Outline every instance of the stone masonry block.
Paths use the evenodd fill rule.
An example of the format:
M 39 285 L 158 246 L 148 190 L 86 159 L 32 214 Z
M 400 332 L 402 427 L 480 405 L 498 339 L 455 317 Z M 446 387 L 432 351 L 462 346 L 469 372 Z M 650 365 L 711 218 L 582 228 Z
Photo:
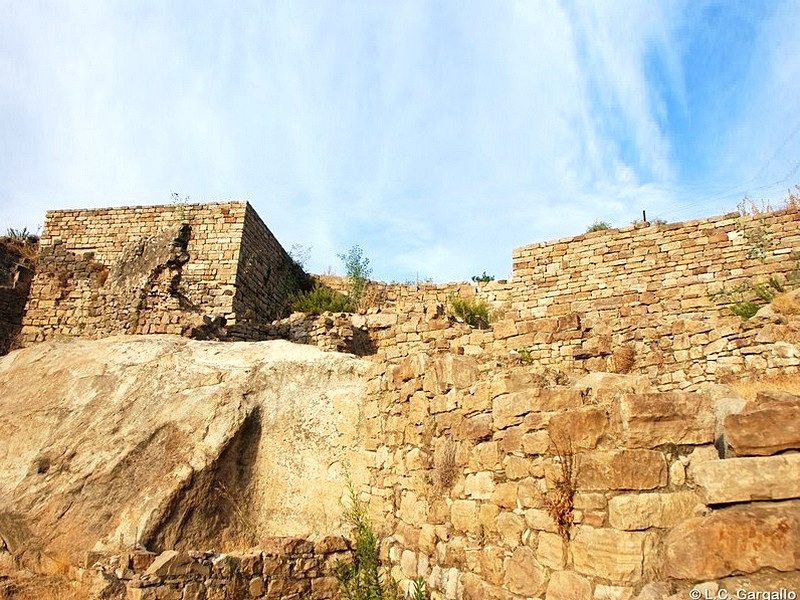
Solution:
M 693 491 L 680 491 L 682 492 L 661 493 L 625 494 L 611 498 L 608 503 L 609 522 L 615 529 L 630 530 L 644 530 L 652 527 L 661 528 L 671 528 L 687 518 L 697 516 L 705 512 L 705 507 L 698 496 Z
M 564 451 L 575 450 L 573 451 L 594 449 L 608 428 L 608 415 L 604 409 L 597 407 L 581 407 L 557 413 L 551 417 L 548 427 L 549 436 L 553 444 L 560 447 Z
M 637 583 L 643 578 L 645 565 L 654 561 L 657 535 L 649 532 L 625 532 L 612 529 L 597 529 L 587 526 L 578 526 L 570 547 L 573 562 L 575 570 L 585 575 L 607 579 L 615 583 Z
M 628 394 L 622 397 L 619 404 L 624 442 L 628 448 L 652 448 L 665 444 L 704 444 L 713 442 L 715 425 L 713 400 L 704 394 L 676 392 L 666 393 Z
M 650 490 L 667 485 L 668 473 L 666 461 L 663 453 L 653 450 L 637 449 L 609 451 L 597 451 L 576 455 L 575 468 L 577 480 L 577 487 L 582 490 Z
M 763 457 L 747 457 L 692 463 L 688 471 L 690 479 L 698 486 L 701 496 L 707 504 L 719 504 L 760 500 L 772 500 L 800 498 L 800 453 Z
M 795 406 L 779 406 L 769 407 L 740 414 L 731 414 L 726 417 L 724 423 L 725 439 L 737 456 L 758 455 L 770 455 L 786 450 L 800 450 L 800 405 Z
M 668 534 L 664 542 L 664 560 L 665 574 L 669 577 L 694 581 L 717 579 L 740 573 L 752 573 L 769 567 L 778 571 L 795 571 L 800 569 L 800 502 L 790 501 L 775 503 L 761 503 L 731 507 L 708 515 L 687 520 L 676 527 Z

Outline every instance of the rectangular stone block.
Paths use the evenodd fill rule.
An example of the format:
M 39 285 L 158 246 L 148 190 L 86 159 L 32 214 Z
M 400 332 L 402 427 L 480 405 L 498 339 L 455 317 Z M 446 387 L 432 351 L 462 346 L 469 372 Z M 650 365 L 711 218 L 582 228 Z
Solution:
M 707 504 L 720 504 L 738 502 L 800 498 L 800 454 L 786 454 L 766 457 L 747 457 L 710 461 L 691 465 L 688 472 L 690 478 L 699 488 L 701 496 Z
M 479 526 L 478 515 L 478 506 L 476 502 L 472 500 L 455 500 L 451 507 L 451 512 L 450 516 L 451 522 L 456 531 L 469 532 L 477 531 Z
M 559 570 L 564 568 L 566 564 L 567 554 L 567 547 L 564 539 L 560 534 L 541 531 L 538 536 L 537 553 L 538 560 L 545 566 L 555 570 Z
M 492 405 L 492 416 L 495 429 L 504 429 L 522 422 L 522 417 L 530 412 L 534 409 L 534 395 L 529 391 L 522 391 L 503 394 L 494 398 Z
M 625 532 L 612 529 L 597 529 L 586 526 L 578 526 L 570 547 L 574 569 L 585 575 L 607 579 L 614 583 L 636 583 L 642 579 L 645 565 L 654 561 L 657 535 L 649 532 Z
M 724 423 L 724 430 L 726 442 L 737 456 L 757 455 L 761 456 L 774 454 L 785 450 L 800 449 L 800 405 L 796 406 L 779 406 L 769 407 L 741 414 L 731 414 L 726 417 Z
M 567 410 L 557 413 L 551 417 L 548 426 L 549 436 L 553 443 L 563 451 L 591 450 L 595 448 L 608 429 L 608 415 L 604 409 L 597 407 L 582 407 Z
M 627 449 L 611 451 L 597 451 L 577 455 L 574 468 L 576 472 L 577 488 L 584 490 L 649 490 L 665 486 L 668 479 L 668 469 L 664 455 L 660 451 L 641 449 Z
M 652 448 L 665 444 L 704 444 L 714 442 L 715 423 L 712 400 L 703 394 L 678 392 L 663 392 L 665 393 L 626 394 L 620 400 L 620 413 L 624 444 L 630 448 Z
M 625 530 L 644 530 L 652 527 L 661 528 L 669 528 L 688 518 L 697 516 L 703 512 L 705 507 L 696 493 L 689 491 L 665 493 L 626 494 L 611 498 L 608 503 L 609 523 L 615 528 Z

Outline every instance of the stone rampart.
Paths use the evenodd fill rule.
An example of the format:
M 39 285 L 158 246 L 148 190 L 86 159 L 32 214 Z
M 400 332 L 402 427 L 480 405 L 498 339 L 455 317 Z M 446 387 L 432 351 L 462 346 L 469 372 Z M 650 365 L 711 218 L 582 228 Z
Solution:
M 42 236 L 40 265 L 31 290 L 23 334 L 27 341 L 37 341 L 58 335 L 96 337 L 120 333 L 175 333 L 197 337 L 224 336 L 224 327 L 245 320 L 269 321 L 285 314 L 287 295 L 298 280 L 290 266 L 294 264 L 247 202 L 205 203 L 81 210 L 48 211 Z
M 692 389 L 705 382 L 718 381 L 744 374 L 772 374 L 797 371 L 800 366 L 796 316 L 791 309 L 785 314 L 770 313 L 746 322 L 728 308 L 735 301 L 758 300 L 756 290 L 776 295 L 781 292 L 768 282 L 788 290 L 799 284 L 800 212 L 786 210 L 757 216 L 743 217 L 733 214 L 669 225 L 635 225 L 515 249 L 512 280 L 483 283 L 420 284 L 372 284 L 373 308 L 353 317 L 352 326 L 365 332 L 378 359 L 396 362 L 419 351 L 474 355 L 517 356 L 539 366 L 579 373 L 608 372 L 645 374 L 662 389 Z M 453 318 L 450 299 L 454 295 L 466 300 L 487 302 L 491 325 L 484 330 L 472 328 Z M 339 291 L 347 290 L 347 282 L 327 275 L 319 281 Z
M 603 371 L 645 374 L 662 389 L 693 389 L 703 383 L 747 374 L 790 372 L 800 368 L 800 353 L 790 315 L 774 315 L 745 322 L 729 310 L 731 302 L 756 298 L 757 290 L 778 293 L 769 282 L 789 288 L 800 280 L 797 254 L 800 243 L 799 211 L 789 210 L 742 217 L 738 213 L 667 225 L 640 224 L 514 249 L 512 279 L 488 283 L 404 284 L 373 283 L 367 291 L 369 309 L 351 318 L 333 315 L 272 323 L 286 314 L 288 293 L 306 285 L 305 275 L 287 255 L 247 202 L 49 212 L 42 241 L 42 266 L 33 286 L 22 336 L 29 342 L 62 334 L 95 337 L 117 333 L 177 333 L 202 338 L 255 340 L 281 338 L 395 362 L 420 351 L 474 355 L 519 356 L 539 366 L 579 373 Z M 487 302 L 491 317 L 488 329 L 474 329 L 452 317 L 451 297 Z M 319 282 L 344 292 L 348 285 L 342 278 L 319 276 Z
M 437 598 L 466 600 L 483 598 L 606 599 L 687 598 L 688 589 L 698 587 L 715 597 L 717 590 L 797 590 L 800 583 L 800 485 L 795 475 L 800 467 L 800 435 L 795 420 L 800 398 L 786 394 L 764 394 L 748 405 L 737 404 L 730 391 L 656 393 L 644 377 L 594 373 L 570 386 L 548 383 L 534 367 L 497 368 L 466 356 L 415 354 L 371 381 L 375 393 L 365 410 L 367 435 L 363 443 L 372 456 L 372 480 L 363 490 L 386 539 L 384 550 L 396 578 L 409 581 L 422 576 Z

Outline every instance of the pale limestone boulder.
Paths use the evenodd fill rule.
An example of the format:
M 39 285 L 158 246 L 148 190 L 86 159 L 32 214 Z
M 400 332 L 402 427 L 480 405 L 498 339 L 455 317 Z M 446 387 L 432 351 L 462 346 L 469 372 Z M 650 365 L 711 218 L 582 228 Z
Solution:
M 670 531 L 664 542 L 664 574 L 670 578 L 698 581 L 717 579 L 739 573 L 754 573 L 762 569 L 773 569 L 784 572 L 800 570 L 800 502 L 791 501 L 775 503 L 759 503 L 732 507 L 708 515 L 687 520 Z
M 0 358 L 0 502 L 7 521 L 17 519 L 30 529 L 28 549 L 38 544 L 47 552 L 74 554 L 92 548 L 109 549 L 141 543 L 150 549 L 242 546 L 264 536 L 349 533 L 342 517 L 343 469 L 348 462 L 355 482 L 365 481 L 367 456 L 356 450 L 365 436 L 365 424 L 357 419 L 365 396 L 368 363 L 354 357 L 283 342 L 239 343 L 199 342 L 176 336 L 156 335 L 45 342 Z

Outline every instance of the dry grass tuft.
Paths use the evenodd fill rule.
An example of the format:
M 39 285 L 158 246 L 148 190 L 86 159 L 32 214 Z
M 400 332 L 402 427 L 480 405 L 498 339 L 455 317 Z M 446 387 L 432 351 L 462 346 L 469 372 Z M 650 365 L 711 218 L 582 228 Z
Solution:
M 574 497 L 576 489 L 576 472 L 574 462 L 574 455 L 571 440 L 566 438 L 557 443 L 553 440 L 561 472 L 553 486 L 546 494 L 545 503 L 548 513 L 556 524 L 558 532 L 565 540 L 569 540 L 569 533 L 573 523 Z
M 435 478 L 435 484 L 436 488 L 440 493 L 450 490 L 456 480 L 458 474 L 456 464 L 456 457 L 457 445 L 452 439 L 446 439 L 436 450 L 434 454 Z
M 797 295 L 793 293 L 785 293 L 777 296 L 771 301 L 772 308 L 778 313 L 786 315 L 796 315 L 800 314 L 800 302 L 798 302 Z
M 6 598 L 16 600 L 85 600 L 94 597 L 89 585 L 70 580 L 65 576 L 34 575 L 25 577 L 12 577 L 5 579 L 0 579 L 0 598 Z
M 760 377 L 756 379 L 739 379 L 732 381 L 726 384 L 744 398 L 750 401 L 755 400 L 757 393 L 763 391 L 780 391 L 800 395 L 800 373 L 785 373 L 780 375 Z
M 631 345 L 624 345 L 613 351 L 611 358 L 611 372 L 625 374 L 631 371 L 635 363 L 635 351 Z

